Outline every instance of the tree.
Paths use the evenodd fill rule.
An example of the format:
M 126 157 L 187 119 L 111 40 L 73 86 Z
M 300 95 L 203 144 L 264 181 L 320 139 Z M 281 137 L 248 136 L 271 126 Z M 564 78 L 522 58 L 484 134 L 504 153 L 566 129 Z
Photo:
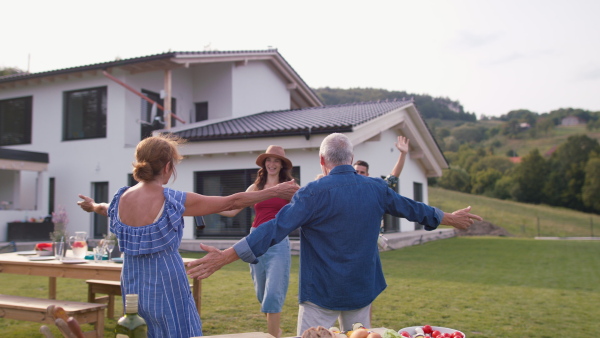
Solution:
M 521 129 L 520 128 L 520 123 L 518 119 L 511 119 L 511 120 L 505 123 L 502 128 L 502 135 L 506 135 L 510 138 L 516 138 Z
M 582 188 L 584 184 L 586 175 L 585 170 L 587 162 L 592 152 L 596 153 L 600 153 L 600 146 L 597 140 L 592 139 L 585 135 L 575 135 L 569 137 L 566 142 L 559 146 L 552 155 L 548 163 L 552 169 L 544 187 L 544 202 L 553 205 L 560 206 L 583 211 L 587 210 L 582 198 Z
M 487 168 L 487 169 L 474 172 L 471 176 L 471 193 L 476 194 L 482 194 L 490 196 L 493 195 L 493 190 L 494 192 L 496 182 L 502 177 L 502 173 L 494 168 Z
M 509 172 L 496 181 L 493 196 L 497 198 L 504 199 L 510 199 L 517 195 L 518 186 L 513 176 Z
M 0 76 L 14 75 L 15 74 L 25 73 L 24 71 L 16 67 L 0 67 Z
M 454 129 L 451 133 L 452 136 L 461 143 L 478 143 L 484 140 L 486 135 L 486 130 L 484 127 L 475 125 L 470 123 Z
M 540 154 L 537 148 L 530 152 L 527 156 L 523 157 L 519 166 L 515 169 L 514 178 L 516 182 L 518 190 L 515 192 L 517 201 L 531 203 L 541 203 L 543 196 L 543 190 L 549 170 L 545 159 Z
M 492 168 L 498 171 L 502 174 L 506 173 L 506 172 L 511 169 L 516 165 L 507 158 L 506 156 L 489 155 L 482 158 L 474 164 L 472 166 L 470 170 L 471 176 L 475 172 L 480 171 L 484 171 L 488 169 Z
M 469 193 L 471 189 L 470 182 L 470 177 L 468 173 L 464 170 L 458 167 L 452 167 L 448 170 L 444 171 L 443 175 L 438 181 L 439 186 L 446 189 Z
M 587 163 L 585 167 L 585 179 L 584 184 L 582 190 L 582 199 L 585 206 L 591 209 L 597 213 L 600 212 L 600 156 L 594 153 L 590 158 Z
M 537 129 L 541 132 L 542 132 L 547 136 L 550 131 L 555 127 L 554 121 L 550 118 L 544 117 L 546 118 L 540 118 L 537 123 L 536 125 L 536 129 Z
M 364 88 L 356 88 L 344 89 L 325 87 L 325 88 L 312 89 L 326 105 L 333 105 L 360 102 L 401 99 L 413 99 L 421 114 L 425 118 L 429 119 L 436 118 L 450 120 L 477 121 L 475 113 L 466 113 L 459 101 L 454 101 L 444 97 L 432 97 L 428 95 L 410 94 L 404 91 L 389 91 L 384 89 Z

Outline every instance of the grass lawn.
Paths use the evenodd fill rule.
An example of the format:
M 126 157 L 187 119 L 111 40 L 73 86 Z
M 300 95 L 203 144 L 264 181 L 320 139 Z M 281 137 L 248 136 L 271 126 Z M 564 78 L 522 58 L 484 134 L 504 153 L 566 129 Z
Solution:
M 471 337 L 554 337 L 560 335 L 580 336 L 597 335 L 600 307 L 600 241 L 543 241 L 524 238 L 461 237 L 430 242 L 417 246 L 380 253 L 389 287 L 374 301 L 373 326 L 391 328 L 397 330 L 403 327 L 428 324 L 459 329 Z M 205 335 L 255 331 L 266 331 L 266 323 L 255 298 L 247 264 L 239 261 L 226 267 L 203 282 L 203 304 L 201 316 Z M 1 293 L 47 298 L 47 278 L 0 274 Z M 282 320 L 284 336 L 295 336 L 297 309 L 298 256 L 293 256 L 292 276 Z M 0 337 L 40 337 L 38 323 L 0 319 Z M 58 279 L 58 299 L 86 301 L 86 285 L 83 280 Z M 105 337 L 110 337 L 115 324 L 114 320 L 107 320 Z M 185 257 L 200 257 L 200 253 L 185 253 Z

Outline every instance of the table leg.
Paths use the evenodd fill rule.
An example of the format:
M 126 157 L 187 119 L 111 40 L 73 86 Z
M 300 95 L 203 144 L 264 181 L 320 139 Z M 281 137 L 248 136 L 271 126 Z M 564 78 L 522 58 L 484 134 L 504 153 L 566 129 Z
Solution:
M 200 316 L 201 312 L 201 280 L 195 279 L 193 281 L 192 291 L 193 295 L 197 308 L 198 313 Z
M 49 299 L 56 299 L 56 294 L 57 278 L 55 277 L 49 277 L 49 291 L 48 289 L 49 295 Z

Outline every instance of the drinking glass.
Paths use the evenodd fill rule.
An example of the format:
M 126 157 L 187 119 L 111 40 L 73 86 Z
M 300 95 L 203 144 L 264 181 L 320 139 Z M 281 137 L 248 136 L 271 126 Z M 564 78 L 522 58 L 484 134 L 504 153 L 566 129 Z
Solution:
M 113 240 L 105 240 L 104 243 L 105 248 L 108 253 L 108 260 L 109 262 L 112 261 L 111 255 L 113 250 L 115 246 L 115 241 Z
M 105 249 L 103 246 L 99 245 L 93 248 L 94 263 L 101 263 L 104 255 Z
M 55 259 L 59 260 L 60 262 L 64 258 L 65 248 L 65 243 L 61 241 L 59 242 L 53 242 L 54 253 Z

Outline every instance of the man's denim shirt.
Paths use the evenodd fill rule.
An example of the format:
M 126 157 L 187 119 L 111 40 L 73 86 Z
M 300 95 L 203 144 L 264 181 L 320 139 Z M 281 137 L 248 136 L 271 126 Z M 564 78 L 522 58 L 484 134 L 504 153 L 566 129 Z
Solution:
M 265 253 L 269 247 L 279 242 L 295 229 L 300 228 L 300 261 L 299 302 L 309 301 L 323 308 L 334 310 L 355 310 L 369 305 L 386 287 L 378 251 L 377 243 L 382 215 L 386 213 L 425 225 L 426 230 L 435 230 L 443 218 L 443 211 L 401 196 L 388 187 L 385 180 L 358 175 L 351 165 L 341 165 L 331 170 L 329 175 L 310 183 L 297 191 L 290 203 L 280 210 L 275 219 L 260 225 L 257 229 L 234 245 L 235 251 L 242 260 L 249 263 L 256 263 L 258 257 Z

